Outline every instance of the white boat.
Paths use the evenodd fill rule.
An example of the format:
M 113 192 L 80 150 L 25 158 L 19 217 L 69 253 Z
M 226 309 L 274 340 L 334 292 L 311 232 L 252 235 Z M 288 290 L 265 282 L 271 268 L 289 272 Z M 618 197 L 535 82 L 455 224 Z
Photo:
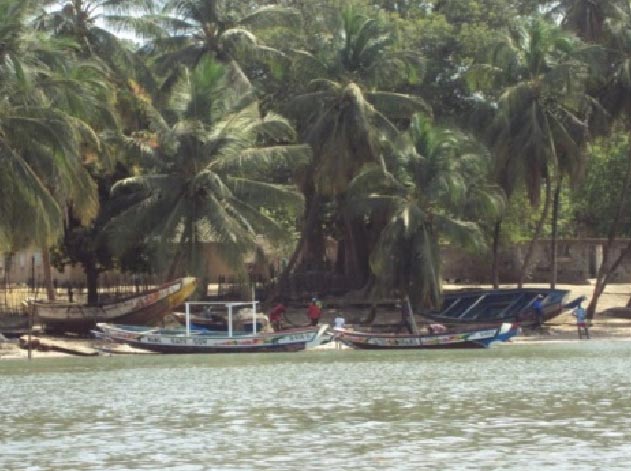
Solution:
M 186 314 L 185 327 L 172 329 L 154 328 L 138 326 L 103 323 L 97 324 L 97 335 L 103 339 L 127 344 L 133 347 L 163 353 L 234 353 L 257 352 L 287 352 L 312 349 L 329 340 L 328 324 L 313 327 L 297 328 L 275 332 L 271 331 L 257 331 L 257 314 L 256 309 L 257 301 L 241 302 L 193 302 L 185 302 Z M 214 306 L 221 305 L 226 307 L 228 314 L 228 331 L 210 331 L 206 329 L 191 329 L 191 307 L 194 305 Z M 252 331 L 237 331 L 233 329 L 234 323 L 233 309 L 251 306 L 252 322 Z

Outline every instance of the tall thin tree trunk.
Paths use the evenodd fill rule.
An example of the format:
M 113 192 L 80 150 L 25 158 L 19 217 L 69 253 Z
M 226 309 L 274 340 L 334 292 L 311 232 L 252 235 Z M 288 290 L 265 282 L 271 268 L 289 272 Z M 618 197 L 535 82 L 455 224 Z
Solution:
M 620 223 L 621 218 L 626 206 L 627 196 L 631 186 L 631 131 L 629 135 L 630 140 L 629 144 L 627 166 L 622 188 L 619 194 L 618 206 L 615 217 L 611 224 L 606 244 L 603 248 L 603 259 L 598 271 L 593 294 L 587 309 L 587 318 L 592 320 L 596 310 L 598 299 L 603 293 L 610 275 L 621 261 L 625 251 L 621 255 L 615 263 L 608 267 L 610 254 Z
M 560 200 L 560 194 L 562 183 L 562 177 L 559 176 L 554 194 L 552 224 L 551 247 L 551 271 L 550 288 L 552 289 L 556 288 L 558 268 L 558 219 Z
M 493 286 L 495 289 L 499 288 L 499 259 L 498 261 L 502 220 L 500 219 L 495 223 L 493 235 L 492 260 L 492 272 L 491 274 Z
M 50 254 L 49 250 L 47 246 L 42 246 L 42 263 L 44 282 L 47 294 L 47 299 L 50 301 L 55 301 L 56 297 L 51 273 Z
M 518 288 L 522 288 L 526 277 L 526 273 L 529 267 L 534 250 L 535 243 L 539 238 L 543 228 L 543 225 L 548 214 L 552 198 L 552 193 L 549 178 L 546 182 L 545 199 L 541 215 L 537 223 L 533 237 L 529 243 L 528 247 L 519 275 Z
M 84 269 L 86 277 L 87 287 L 87 303 L 90 307 L 98 304 L 98 281 L 99 273 L 95 263 L 92 260 L 84 265 Z
M 301 258 L 306 247 L 309 233 L 319 221 L 320 199 L 316 193 L 312 198 L 307 211 L 307 217 L 301 233 L 299 241 L 291 257 L 286 266 L 280 275 L 278 282 L 268 295 L 266 302 L 274 301 L 279 295 L 281 290 L 286 288 L 289 283 L 290 275 Z

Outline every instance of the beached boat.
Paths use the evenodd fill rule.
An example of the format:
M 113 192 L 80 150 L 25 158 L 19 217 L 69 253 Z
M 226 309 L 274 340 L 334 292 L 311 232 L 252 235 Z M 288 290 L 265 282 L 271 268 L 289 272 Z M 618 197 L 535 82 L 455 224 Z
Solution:
M 209 309 L 196 312 L 190 312 L 191 329 L 204 329 L 214 331 L 228 331 L 228 315 L 227 310 L 218 309 L 208 310 Z M 252 331 L 252 316 L 249 309 L 243 309 L 233 314 L 233 330 Z M 262 332 L 270 329 L 270 323 L 268 318 L 264 313 L 260 312 L 256 314 L 257 331 Z M 173 317 L 182 325 L 186 325 L 186 313 L 182 312 L 174 312 Z
M 542 295 L 542 305 L 543 321 L 551 319 L 558 315 L 563 311 L 566 298 L 569 294 L 569 290 L 538 288 L 525 288 L 521 289 L 469 289 L 444 292 L 442 305 L 436 310 L 421 313 L 424 317 L 448 326 L 463 325 L 486 327 L 498 326 L 502 323 L 518 323 L 523 326 L 535 325 L 537 318 L 533 304 L 538 295 Z
M 18 337 L 28 332 L 29 328 L 29 318 L 27 314 L 23 313 L 0 313 L 0 334 L 2 334 L 6 337 Z
M 126 344 L 132 347 L 163 353 L 234 353 L 257 352 L 288 352 L 311 349 L 329 340 L 328 325 L 292 329 L 275 332 L 257 330 L 257 322 L 256 301 L 252 302 L 186 302 L 186 325 L 182 328 L 171 329 L 151 328 L 136 326 L 98 323 L 96 335 L 102 339 Z M 228 314 L 228 331 L 214 331 L 192 327 L 190 313 L 192 305 L 221 305 L 226 307 Z M 233 308 L 251 307 L 252 331 L 238 331 L 233 329 Z
M 448 349 L 471 348 L 486 348 L 495 342 L 505 342 L 518 333 L 518 325 L 509 323 L 504 323 L 497 327 L 455 333 L 433 334 L 402 334 L 371 332 L 359 332 L 342 328 L 332 330 L 334 339 L 349 346 L 360 349 Z
M 140 294 L 114 301 L 92 306 L 75 303 L 65 303 L 30 300 L 27 307 L 33 315 L 35 322 L 40 323 L 47 332 L 70 332 L 89 333 L 98 323 L 109 322 L 149 325 L 158 323 L 175 307 L 183 303 L 193 292 L 196 286 L 196 278 L 181 278 Z

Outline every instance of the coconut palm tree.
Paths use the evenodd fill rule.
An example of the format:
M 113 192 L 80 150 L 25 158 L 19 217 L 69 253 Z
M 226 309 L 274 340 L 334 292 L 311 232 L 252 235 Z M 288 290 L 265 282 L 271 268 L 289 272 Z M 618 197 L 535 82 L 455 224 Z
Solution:
M 31 214 L 35 229 L 30 231 L 32 237 L 25 237 L 29 232 L 27 228 L 17 221 L 13 221 L 14 243 L 23 238 L 21 247 L 30 242 L 45 242 L 57 237 L 62 227 L 63 201 L 70 199 L 76 201 L 79 214 L 86 218 L 94 216 L 96 199 L 95 189 L 82 165 L 80 148 L 83 143 L 94 142 L 96 136 L 88 125 L 57 107 L 47 93 L 53 83 L 60 84 L 54 70 L 48 65 L 57 65 L 62 62 L 63 52 L 56 52 L 55 47 L 46 36 L 29 32 L 25 26 L 25 18 L 32 12 L 30 3 L 5 0 L 0 4 L 2 10 L 0 31 L 4 36 L 0 41 L 4 49 L 0 59 L 0 86 L 4 99 L 0 108 L 0 125 L 7 173 L 3 175 L 11 184 L 4 187 L 5 192 L 14 185 L 24 189 L 15 192 L 13 198 L 2 198 L 5 204 L 15 204 L 22 210 L 14 213 L 26 224 Z M 25 211 L 29 200 L 33 205 L 32 212 Z M 13 181 L 11 175 L 22 177 Z M 42 205 L 48 210 L 42 211 Z
M 584 82 L 587 76 L 587 68 L 575 55 L 581 46 L 580 42 L 564 33 L 557 27 L 539 18 L 530 18 L 511 37 L 507 37 L 494 52 L 493 67 L 500 72 L 503 88 L 496 105 L 497 110 L 488 135 L 495 155 L 498 181 L 509 197 L 520 182 L 525 183 L 532 205 L 539 205 L 541 186 L 544 181 L 546 190 L 542 212 L 523 262 L 519 279 L 519 287 L 523 282 L 531 259 L 534 242 L 539 236 L 552 201 L 552 187 L 556 196 L 553 207 L 558 208 L 558 197 L 563 175 L 578 176 L 584 163 L 583 147 L 587 136 L 586 118 L 589 101 L 584 89 Z M 556 240 L 553 236 L 553 260 L 556 260 Z M 555 262 L 553 261 L 552 285 L 556 278 Z M 556 218 L 552 224 L 556 228 Z
M 193 68 L 206 56 L 233 66 L 256 63 L 263 67 L 272 77 L 280 77 L 288 65 L 288 61 L 284 54 L 277 49 L 263 45 L 257 37 L 257 34 L 273 28 L 297 28 L 300 23 L 300 16 L 296 10 L 274 5 L 260 7 L 246 2 L 220 2 L 216 0 L 168 0 L 163 3 L 163 8 L 156 14 L 145 17 L 145 21 L 136 30 L 147 38 L 148 42 L 144 49 L 155 55 L 155 64 L 159 73 L 167 75 L 171 78 L 165 82 L 167 86 L 175 81 L 177 75 L 183 71 L 183 67 Z M 144 26 L 150 21 L 151 27 Z
M 628 24 L 631 19 L 631 6 L 629 2 L 612 0 L 603 3 L 603 26 L 599 36 L 595 37 L 603 47 L 604 72 L 595 83 L 591 91 L 612 121 L 621 123 L 630 130 L 631 108 L 631 44 L 631 31 Z M 631 187 L 631 150 L 630 148 L 627 168 L 623 177 L 622 190 L 618 197 L 616 216 L 612 220 L 606 243 L 603 248 L 603 259 L 598 271 L 593 295 L 587 310 L 590 320 L 594 316 L 599 298 L 603 293 L 611 275 L 622 262 L 631 252 L 631 243 L 613 260 L 611 248 L 619 230 L 624 211 L 628 211 L 628 194 Z
M 606 23 L 608 18 L 619 16 L 627 7 L 624 0 L 562 0 L 554 2 L 551 12 L 552 13 L 561 17 L 561 23 L 563 27 L 575 33 L 578 37 L 587 42 L 599 42 L 606 33 Z
M 22 166 L 26 166 L 45 194 L 56 203 L 45 212 L 36 206 L 39 215 L 32 220 L 44 217 L 56 221 L 56 225 L 46 224 L 45 232 L 31 231 L 33 237 L 24 238 L 22 244 L 38 243 L 42 249 L 44 272 L 50 299 L 53 295 L 48 248 L 59 236 L 70 205 L 77 220 L 87 223 L 95 216 L 99 206 L 96 186 L 85 166 L 89 162 L 94 165 L 103 163 L 104 149 L 101 138 L 95 130 L 117 126 L 111 111 L 111 91 L 101 64 L 77 58 L 78 46 L 72 41 L 51 36 L 46 32 L 27 28 L 27 20 L 31 18 L 39 5 L 35 2 L 14 2 L 19 7 L 6 10 L 2 18 L 15 28 L 0 28 L 4 32 L 20 40 L 12 42 L 7 41 L 1 71 L 5 114 L 2 125 L 13 150 L 22 160 Z M 33 188 L 27 183 L 13 180 L 13 184 Z M 28 216 L 27 212 L 23 210 L 15 215 Z M 19 228 L 20 224 L 13 224 L 14 230 Z
M 488 152 L 472 138 L 456 130 L 434 125 L 426 116 L 416 115 L 402 144 L 396 175 L 377 165 L 369 165 L 351 182 L 349 193 L 349 209 L 364 216 L 373 212 L 387 210 L 388 220 L 370 257 L 371 267 L 377 278 L 382 294 L 390 295 L 394 292 L 409 298 L 415 306 L 432 307 L 439 305 L 441 288 L 439 242 L 453 242 L 479 252 L 485 250 L 486 245 L 480 226 L 486 220 L 495 220 L 504 208 L 504 195 L 498 186 L 489 183 L 492 161 Z
M 332 208 L 336 237 L 339 241 L 338 253 L 339 271 L 353 278 L 358 287 L 368 282 L 370 274 L 368 258 L 372 249 L 371 242 L 385 224 L 374 221 L 369 229 L 363 222 L 348 219 L 349 214 L 338 210 L 344 206 L 345 192 L 350 182 L 366 162 L 373 162 L 385 167 L 391 154 L 390 144 L 396 137 L 400 128 L 407 126 L 413 113 L 420 111 L 428 112 L 429 108 L 420 97 L 383 90 L 376 90 L 372 85 L 384 84 L 382 73 L 389 69 L 391 87 L 403 82 L 406 75 L 411 82 L 422 76 L 422 68 L 404 62 L 403 55 L 387 54 L 393 41 L 388 31 L 377 21 L 361 13 L 357 8 L 350 6 L 342 10 L 339 18 L 342 34 L 334 33 L 336 39 L 329 50 L 313 56 L 305 51 L 287 51 L 295 60 L 294 73 L 306 72 L 322 78 L 310 81 L 310 88 L 290 101 L 286 112 L 297 120 L 299 133 L 313 148 L 314 160 L 301 185 L 307 203 L 301 239 L 281 279 L 286 281 L 291 271 L 303 268 L 321 269 L 325 266 L 323 220 L 326 216 L 323 204 Z M 407 67 L 398 68 L 390 67 L 395 57 Z
M 250 86 L 244 76 L 234 75 L 236 69 L 226 67 L 206 56 L 188 73 L 181 77 L 175 87 L 165 109 L 155 109 L 148 105 L 146 110 L 155 133 L 138 137 L 136 144 L 142 156 L 143 173 L 117 182 L 112 189 L 113 198 L 122 208 L 106 227 L 115 248 L 122 252 L 131 244 L 141 241 L 160 246 L 159 254 L 166 260 L 169 253 L 175 253 L 168 271 L 194 273 L 208 280 L 208 267 L 200 257 L 200 245 L 210 242 L 222 244 L 221 257 L 244 276 L 244 256 L 255 248 L 256 236 L 262 234 L 275 241 L 288 235 L 265 210 L 279 206 L 301 207 L 302 200 L 289 181 L 274 181 L 272 169 L 289 171 L 299 165 L 306 165 L 310 156 L 308 146 L 291 144 L 295 139 L 295 132 L 282 117 L 272 114 L 262 117 Z

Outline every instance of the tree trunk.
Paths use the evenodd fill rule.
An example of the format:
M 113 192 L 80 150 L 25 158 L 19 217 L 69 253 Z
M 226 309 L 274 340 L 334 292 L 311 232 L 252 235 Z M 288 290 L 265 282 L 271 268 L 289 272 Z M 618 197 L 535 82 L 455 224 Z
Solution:
M 499 259 L 498 261 L 502 220 L 500 219 L 495 223 L 493 236 L 492 259 L 492 270 L 491 277 L 494 289 L 499 289 Z
M 56 297 L 51 273 L 50 254 L 48 247 L 44 246 L 41 248 L 42 252 L 42 263 L 44 282 L 47 294 L 48 301 L 55 301 Z
M 90 261 L 84 265 L 85 275 L 86 273 L 87 291 L 87 303 L 90 307 L 98 304 L 98 281 L 99 273 L 97 268 L 94 262 Z
M 596 282 L 593 294 L 587 309 L 587 318 L 591 320 L 594 316 L 599 298 L 602 294 L 607 284 L 608 278 L 621 262 L 631 248 L 631 242 L 612 265 L 608 267 L 610 254 L 620 223 L 621 218 L 626 206 L 627 197 L 631 184 L 631 139 L 630 141 L 628 155 L 627 167 L 619 197 L 618 206 L 615 217 L 611 224 L 606 244 L 603 248 L 603 259 L 597 275 Z
M 345 237 L 345 258 L 347 262 L 345 266 L 345 274 L 349 279 L 353 280 L 353 288 L 363 287 L 368 279 L 370 274 L 369 267 L 369 250 L 367 247 L 366 235 L 362 233 L 362 228 L 358 222 L 345 217 L 344 224 L 346 236 Z
M 560 176 L 558 179 L 556 188 L 554 194 L 552 224 L 551 249 L 551 271 L 550 288 L 553 289 L 556 287 L 558 266 L 558 218 L 560 199 L 560 194 L 562 183 L 562 179 Z
M 321 221 L 321 196 L 314 190 L 305 195 L 306 206 L 307 210 L 305 220 L 305 227 L 301 234 L 302 243 L 301 252 L 301 257 L 297 260 L 300 264 L 300 269 L 307 270 L 321 270 L 324 266 L 325 247 Z
M 266 302 L 272 302 L 278 297 L 281 291 L 288 289 L 290 275 L 301 258 L 307 245 L 308 232 L 313 229 L 313 226 L 319 223 L 319 216 L 320 204 L 320 199 L 318 195 L 314 195 L 307 210 L 307 216 L 299 241 L 286 266 L 280 275 L 278 282 L 274 288 L 270 292 L 267 298 Z
M 526 273 L 528 269 L 534 250 L 535 243 L 539 238 L 542 231 L 543 225 L 548 214 L 551 201 L 551 185 L 549 179 L 546 181 L 545 200 L 541 215 L 537 223 L 533 237 L 529 243 L 527 251 L 520 271 L 518 284 L 518 288 L 522 288 L 526 277 Z

